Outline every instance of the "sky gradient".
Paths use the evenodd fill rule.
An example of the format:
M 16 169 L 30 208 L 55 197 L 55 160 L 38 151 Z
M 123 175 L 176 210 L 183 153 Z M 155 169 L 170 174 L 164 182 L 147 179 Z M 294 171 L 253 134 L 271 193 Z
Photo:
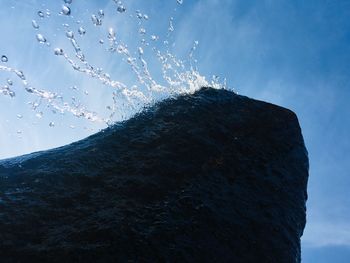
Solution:
M 175 1 L 131 1 L 124 1 L 128 11 L 140 10 L 150 16 L 146 26 L 147 30 L 163 37 L 167 31 L 169 19 L 173 15 L 175 31 L 171 37 L 173 53 L 180 57 L 186 57 L 196 39 L 200 42 L 195 54 L 200 73 L 209 79 L 213 74 L 227 79 L 228 86 L 243 95 L 277 104 L 293 110 L 298 116 L 309 153 L 310 165 L 308 212 L 308 221 L 302 241 L 302 262 L 350 262 L 350 201 L 348 192 L 350 185 L 350 142 L 349 138 L 350 124 L 350 107 L 348 103 L 350 96 L 350 2 L 343 0 L 306 1 L 302 0 L 289 1 L 285 0 L 185 0 L 180 7 Z M 111 91 L 96 81 L 78 74 L 51 52 L 56 45 L 71 50 L 60 25 L 66 19 L 71 25 L 72 19 L 56 15 L 61 9 L 61 3 L 52 3 L 42 6 L 48 1 L 30 0 L 26 1 L 10 0 L 3 3 L 0 13 L 0 31 L 3 38 L 0 42 L 0 53 L 8 55 L 8 65 L 23 70 L 32 85 L 61 93 L 67 97 L 75 96 L 80 97 L 85 106 L 93 110 L 103 112 L 111 99 Z M 13 99 L 0 94 L 0 158 L 4 158 L 63 145 L 85 137 L 106 126 L 94 123 L 68 115 L 54 114 L 44 110 L 43 118 L 38 119 L 26 103 L 32 99 L 15 82 L 17 96 Z M 117 32 L 133 50 L 137 47 L 138 25 L 128 18 L 118 15 L 112 1 L 89 1 L 73 0 L 71 15 L 83 22 L 87 29 L 86 38 L 80 40 L 92 63 L 103 67 L 117 79 L 132 85 L 134 76 L 121 62 L 105 52 L 97 40 L 105 36 L 106 26 L 116 26 Z M 53 43 L 51 47 L 40 45 L 35 39 L 36 32 L 31 25 L 32 18 L 43 24 L 40 29 Z M 90 23 L 90 15 L 104 8 L 106 16 L 102 29 L 97 29 Z M 40 19 L 35 12 L 47 9 L 52 13 L 51 18 Z M 0 71 L 0 85 L 4 85 L 9 75 Z M 159 65 L 150 59 L 150 68 L 159 74 Z M 77 95 L 69 87 L 75 85 L 81 90 Z M 55 128 L 47 125 L 55 121 Z M 24 118 L 17 118 L 18 113 Z M 84 96 L 86 90 L 89 95 Z

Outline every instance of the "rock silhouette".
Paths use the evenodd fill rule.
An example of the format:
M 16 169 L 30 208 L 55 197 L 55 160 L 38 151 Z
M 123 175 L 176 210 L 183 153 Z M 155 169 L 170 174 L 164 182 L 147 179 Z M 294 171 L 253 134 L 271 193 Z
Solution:
M 129 120 L 111 127 L 83 140 L 60 148 L 0 161 L 0 262 L 300 262 L 300 240 L 305 224 L 306 213 L 305 204 L 307 198 L 308 158 L 296 115 L 289 110 L 267 103 L 240 96 L 230 91 L 203 88 L 195 93 L 166 100 L 146 109 Z

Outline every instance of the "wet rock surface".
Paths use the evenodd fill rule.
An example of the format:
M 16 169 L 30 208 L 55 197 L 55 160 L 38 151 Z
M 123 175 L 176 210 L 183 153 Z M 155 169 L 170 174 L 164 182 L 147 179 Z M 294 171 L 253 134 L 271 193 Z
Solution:
M 300 240 L 305 224 L 305 203 L 307 198 L 308 158 L 296 115 L 287 109 L 234 94 L 228 91 L 204 88 L 194 94 L 164 101 L 144 111 L 133 118 L 83 140 L 64 147 L 11 159 L 0 161 L 0 262 L 300 262 Z

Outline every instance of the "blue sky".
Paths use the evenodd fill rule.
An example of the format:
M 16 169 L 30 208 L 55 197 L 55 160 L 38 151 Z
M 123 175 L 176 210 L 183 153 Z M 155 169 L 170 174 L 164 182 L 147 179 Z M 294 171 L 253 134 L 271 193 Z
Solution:
M 52 49 L 59 46 L 71 51 L 61 24 L 68 23 L 76 29 L 75 20 L 81 20 L 88 33 L 79 40 L 91 62 L 104 68 L 115 78 L 132 86 L 135 77 L 119 58 L 110 55 L 97 40 L 104 37 L 108 26 L 116 27 L 117 33 L 134 51 L 139 43 L 138 25 L 128 15 L 138 9 L 148 14 L 150 19 L 144 24 L 148 35 L 153 32 L 163 38 L 167 31 L 169 18 L 173 15 L 175 30 L 170 39 L 174 44 L 171 51 L 179 57 L 186 57 L 195 40 L 199 41 L 196 56 L 200 73 L 208 78 L 214 74 L 227 79 L 228 86 L 235 89 L 238 93 L 286 107 L 297 113 L 309 153 L 310 163 L 308 218 L 302 245 L 303 262 L 348 262 L 350 258 L 350 201 L 348 191 L 350 184 L 350 146 L 349 133 L 350 129 L 348 100 L 350 96 L 350 2 L 343 0 L 293 0 L 185 0 L 180 7 L 175 0 L 164 1 L 156 0 L 148 1 L 134 0 L 124 1 L 128 11 L 123 15 L 117 14 L 113 1 L 72 1 L 72 18 L 57 15 L 61 8 L 61 3 L 36 0 L 8 0 L 2 4 L 0 30 L 2 37 L 0 44 L 0 53 L 8 55 L 8 66 L 23 70 L 32 86 L 60 93 L 66 97 L 77 96 L 86 107 L 102 114 L 106 112 L 105 106 L 110 104 L 112 91 L 97 81 L 73 71 L 62 59 L 53 55 Z M 61 145 L 77 140 L 97 131 L 106 126 L 74 117 L 69 114 L 54 114 L 43 106 L 43 117 L 39 120 L 27 104 L 34 99 L 21 90 L 22 86 L 15 82 L 16 98 L 0 95 L 0 158 L 8 157 Z M 34 38 L 38 32 L 30 25 L 33 18 L 41 24 L 40 30 L 52 43 L 51 47 L 40 45 Z M 100 9 L 104 9 L 106 14 L 102 28 L 95 28 L 90 21 L 90 15 Z M 50 18 L 40 19 L 35 12 L 47 9 L 52 13 Z M 148 62 L 151 69 L 159 73 L 159 65 L 150 58 Z M 0 86 L 5 84 L 9 74 L 0 72 Z M 76 93 L 69 88 L 74 85 L 81 89 Z M 47 125 L 55 121 L 55 128 Z M 24 118 L 17 118 L 18 113 Z

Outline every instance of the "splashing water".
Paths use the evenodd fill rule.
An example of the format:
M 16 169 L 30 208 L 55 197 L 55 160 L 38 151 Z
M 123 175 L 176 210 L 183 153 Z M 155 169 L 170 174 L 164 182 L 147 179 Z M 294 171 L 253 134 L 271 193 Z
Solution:
M 65 69 L 69 67 L 74 74 L 80 74 L 90 79 L 94 83 L 98 82 L 99 88 L 109 90 L 111 102 L 106 100 L 105 111 L 97 112 L 88 109 L 85 105 L 82 98 L 91 96 L 85 87 L 77 87 L 72 83 L 67 83 L 71 92 L 53 91 L 49 88 L 39 88 L 31 85 L 30 81 L 35 76 L 28 76 L 19 69 L 11 65 L 11 61 L 6 54 L 1 56 L 0 71 L 7 76 L 7 83 L 0 86 L 0 94 L 16 99 L 17 94 L 24 92 L 30 94 L 32 100 L 28 103 L 38 119 L 42 118 L 47 107 L 54 113 L 58 112 L 62 114 L 69 113 L 79 118 L 84 118 L 90 121 L 110 125 L 118 121 L 128 118 L 148 104 L 164 98 L 178 94 L 194 92 L 203 86 L 211 86 L 215 88 L 225 88 L 224 84 L 220 83 L 216 76 L 210 83 L 198 72 L 195 52 L 199 43 L 195 40 L 185 59 L 178 58 L 171 49 L 174 45 L 172 36 L 176 28 L 176 21 L 173 16 L 169 18 L 167 29 L 164 33 L 154 31 L 150 25 L 153 18 L 140 10 L 128 7 L 127 2 L 116 0 L 110 1 L 114 11 L 99 9 L 79 13 L 75 7 L 76 2 L 71 0 L 65 0 L 57 4 L 56 10 L 51 10 L 40 8 L 33 17 L 30 23 L 39 48 L 44 48 L 53 55 L 52 59 L 59 59 Z M 126 75 L 134 75 L 133 79 L 117 76 L 112 72 L 107 72 L 96 58 L 92 63 L 89 58 L 96 48 L 103 48 L 104 55 L 117 67 L 122 67 Z M 54 27 L 50 19 L 62 20 L 61 26 L 54 30 L 47 30 Z M 184 4 L 184 0 L 174 0 L 174 4 L 180 6 Z M 93 42 L 100 46 L 86 49 Z M 52 128 L 56 127 L 54 122 L 50 121 L 48 126 Z M 136 28 L 135 32 L 122 28 Z M 130 39 L 124 32 L 133 35 Z M 67 123 L 67 127 L 75 127 Z

